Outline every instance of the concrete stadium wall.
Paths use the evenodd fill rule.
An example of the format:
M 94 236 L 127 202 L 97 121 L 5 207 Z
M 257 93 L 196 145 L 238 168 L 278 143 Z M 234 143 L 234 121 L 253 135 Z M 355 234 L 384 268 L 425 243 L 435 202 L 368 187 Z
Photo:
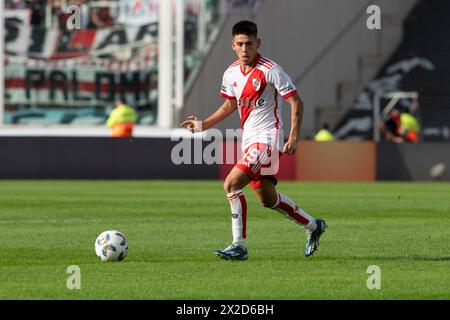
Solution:
M 200 159 L 199 164 L 174 164 L 172 160 L 172 152 L 180 141 L 172 141 L 168 138 L 141 138 L 127 139 L 93 138 L 23 137 L 0 137 L 0 179 L 224 179 L 234 164 L 206 164 L 204 159 Z M 318 143 L 311 141 L 300 141 L 296 156 L 281 156 L 279 176 L 279 180 L 329 181 L 422 180 L 441 180 L 450 181 L 450 143 L 399 144 L 364 142 L 342 142 Z M 217 146 L 219 157 L 224 162 L 226 146 L 231 144 L 235 162 L 239 155 L 239 144 L 231 141 Z M 187 144 L 194 149 L 197 141 L 202 151 L 212 142 L 204 142 L 187 139 Z M 197 152 L 190 152 L 187 156 L 191 163 L 195 162 Z
M 353 0 L 285 0 L 281 1 L 265 0 L 253 20 L 258 23 L 259 35 L 262 40 L 261 53 L 279 63 L 294 80 L 305 103 L 303 134 L 310 136 L 317 130 L 316 115 L 318 108 L 329 108 L 340 114 L 346 110 L 338 110 L 338 104 L 348 108 L 364 84 L 373 78 L 378 70 L 397 47 L 402 37 L 402 22 L 418 0 L 373 0 L 369 1 Z M 202 69 L 192 89 L 188 94 L 181 117 L 194 114 L 204 119 L 223 103 L 223 99 L 219 97 L 219 93 L 223 72 L 237 58 L 231 48 L 231 30 L 234 23 L 242 19 L 252 19 L 248 13 L 238 14 L 233 12 L 228 18 L 216 43 L 208 56 L 204 59 Z M 368 30 L 366 26 L 367 15 L 366 10 L 370 4 L 379 4 L 382 10 L 382 31 Z M 221 129 L 239 128 L 239 117 L 236 113 L 217 126 Z M 283 112 L 283 119 L 289 128 L 289 110 Z
M 342 142 L 320 143 L 309 141 L 304 141 L 299 144 L 299 151 L 296 157 L 296 180 L 321 181 L 376 181 L 376 144 L 372 142 Z
M 126 139 L 96 138 L 88 138 L 28 137 L 0 137 L 0 179 L 7 179 L 217 179 L 219 170 L 218 166 L 201 164 L 195 165 L 175 165 L 171 158 L 171 151 L 178 142 L 173 142 L 169 139 L 142 138 Z
M 307 181 L 423 181 L 450 181 L 450 143 L 442 143 L 402 144 L 365 142 L 344 142 L 318 143 L 310 141 L 301 141 L 295 159 L 295 179 Z
M 377 179 L 382 180 L 389 180 L 440 181 L 450 181 L 450 143 L 427 143 L 415 145 L 413 144 L 402 144 L 380 143 L 377 146 L 377 155 L 376 159 L 377 173 Z

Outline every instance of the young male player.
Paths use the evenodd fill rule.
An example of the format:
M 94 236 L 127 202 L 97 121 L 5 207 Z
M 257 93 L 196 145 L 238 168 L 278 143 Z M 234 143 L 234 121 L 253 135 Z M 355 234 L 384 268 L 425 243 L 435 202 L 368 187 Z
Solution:
M 223 250 L 216 250 L 215 254 L 225 259 L 245 260 L 249 257 L 245 242 L 246 234 L 247 207 L 243 189 L 248 183 L 254 189 L 259 200 L 263 206 L 280 212 L 306 229 L 307 239 L 304 255 L 308 257 L 317 250 L 320 237 L 327 226 L 324 220 L 314 218 L 298 207 L 296 203 L 283 194 L 277 192 L 275 188 L 277 181 L 274 175 L 278 165 L 277 161 L 280 151 L 291 156 L 295 153 L 303 115 L 303 104 L 290 78 L 279 65 L 257 53 L 262 43 L 258 37 L 256 24 L 250 21 L 240 21 L 234 25 L 232 32 L 232 47 L 239 58 L 224 73 L 221 94 L 226 100 L 210 117 L 202 121 L 191 115 L 181 124 L 193 133 L 209 129 L 238 109 L 241 120 L 243 156 L 233 168 L 225 179 L 224 186 L 231 207 L 233 243 Z M 283 147 L 284 139 L 280 106 L 283 98 L 291 105 L 291 128 L 288 140 Z

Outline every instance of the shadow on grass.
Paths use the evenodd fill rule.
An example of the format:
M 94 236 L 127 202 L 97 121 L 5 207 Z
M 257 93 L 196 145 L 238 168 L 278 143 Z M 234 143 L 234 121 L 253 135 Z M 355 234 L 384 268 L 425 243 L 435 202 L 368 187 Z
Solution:
M 301 255 L 295 256 L 254 255 L 250 256 L 248 260 L 244 261 L 237 261 L 220 259 L 220 258 L 211 253 L 212 254 L 203 254 L 180 256 L 169 255 L 165 256 L 160 254 L 156 255 L 147 255 L 141 254 L 125 259 L 124 262 L 127 261 L 141 263 L 186 263 L 197 262 L 195 263 L 205 262 L 209 263 L 213 262 L 236 263 L 248 263 L 255 262 L 262 263 L 266 262 L 270 263 L 277 262 L 300 263 L 318 263 L 330 261 L 341 262 L 370 261 L 368 262 L 383 261 L 425 261 L 446 262 L 450 262 L 450 256 L 435 257 L 431 256 L 357 256 L 338 256 L 320 255 L 309 257 L 308 258 Z
M 444 257 L 425 257 L 415 256 L 410 258 L 410 259 L 424 261 L 450 261 L 450 256 Z
M 417 261 L 432 261 L 443 262 L 450 261 L 450 256 L 437 257 L 417 256 L 361 256 L 357 257 L 345 256 L 335 257 L 337 256 L 330 257 L 332 256 L 321 256 L 319 260 L 371 260 L 394 261 L 405 260 L 412 261 L 410 260 Z
M 271 261 L 300 262 L 309 263 L 317 263 L 329 261 L 343 262 L 360 261 L 427 261 L 446 262 L 450 262 L 450 256 L 437 257 L 415 256 L 357 256 L 359 257 L 351 256 L 335 256 L 319 255 L 306 258 L 306 257 L 298 255 L 300 256 L 277 257 L 279 256 L 254 256 L 248 259 L 250 260 L 257 261 L 264 261 L 262 260 Z

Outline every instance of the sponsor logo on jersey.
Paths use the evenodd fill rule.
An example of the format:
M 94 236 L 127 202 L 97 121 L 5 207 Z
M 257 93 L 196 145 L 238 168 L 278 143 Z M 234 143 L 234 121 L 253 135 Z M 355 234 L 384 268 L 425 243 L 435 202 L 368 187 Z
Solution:
M 260 99 L 256 101 L 256 106 L 258 107 L 262 107 L 266 105 L 266 101 L 264 99 Z
M 227 93 L 227 89 L 225 85 L 221 85 L 223 86 L 221 88 L 222 92 Z
M 285 94 L 291 91 L 295 90 L 295 88 L 291 85 L 290 84 L 280 88 L 279 90 L 280 94 L 284 95 Z
M 237 87 L 237 85 L 236 80 L 232 85 L 233 87 Z
M 266 101 L 265 99 L 251 100 L 243 99 L 245 100 L 239 100 L 238 102 L 238 106 L 241 107 L 262 107 L 266 105 Z

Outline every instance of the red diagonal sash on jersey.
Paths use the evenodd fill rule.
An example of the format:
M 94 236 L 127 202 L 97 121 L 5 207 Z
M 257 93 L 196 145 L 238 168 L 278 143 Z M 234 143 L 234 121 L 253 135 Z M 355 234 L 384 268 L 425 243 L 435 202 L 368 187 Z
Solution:
M 243 130 L 244 125 L 250 114 L 255 107 L 256 101 L 260 99 L 267 85 L 264 73 L 260 69 L 255 68 L 255 70 L 251 73 L 243 90 L 240 99 L 241 104 L 242 102 L 240 113 L 241 111 L 241 127 Z

